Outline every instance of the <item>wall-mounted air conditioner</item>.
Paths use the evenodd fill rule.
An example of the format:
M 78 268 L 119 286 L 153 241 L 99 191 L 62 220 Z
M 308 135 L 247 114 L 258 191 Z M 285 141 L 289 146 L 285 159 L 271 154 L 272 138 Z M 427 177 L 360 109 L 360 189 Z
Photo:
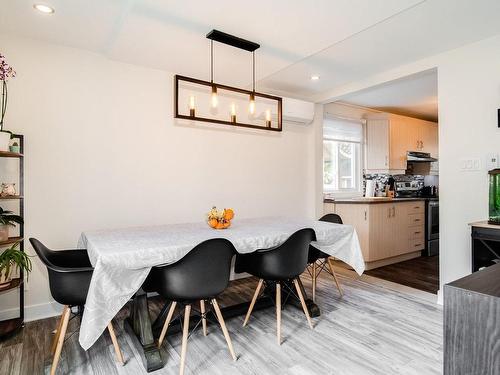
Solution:
M 313 121 L 314 115 L 314 103 L 304 101 L 290 98 L 283 97 L 282 106 L 283 113 L 282 115 L 283 123 L 303 124 L 304 125 L 309 124 Z

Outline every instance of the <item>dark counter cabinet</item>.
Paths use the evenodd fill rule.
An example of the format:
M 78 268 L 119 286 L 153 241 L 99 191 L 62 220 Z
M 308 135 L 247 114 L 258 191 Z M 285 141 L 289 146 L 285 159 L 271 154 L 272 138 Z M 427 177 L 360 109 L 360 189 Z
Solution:
M 444 375 L 500 375 L 500 264 L 495 264 L 444 286 Z
M 472 252 L 472 272 L 475 272 L 484 267 L 488 267 L 492 265 L 500 262 L 500 225 L 496 225 L 488 224 L 486 220 L 483 222 L 470 223 L 471 228 Z

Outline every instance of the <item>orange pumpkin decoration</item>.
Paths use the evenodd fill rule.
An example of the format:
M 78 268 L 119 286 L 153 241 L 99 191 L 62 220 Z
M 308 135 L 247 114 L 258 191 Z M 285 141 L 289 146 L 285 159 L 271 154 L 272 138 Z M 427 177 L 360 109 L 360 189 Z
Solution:
M 231 209 L 229 208 L 224 210 L 224 219 L 227 221 L 229 221 L 233 219 L 234 217 L 234 211 Z
M 231 224 L 229 220 L 226 220 L 223 224 L 223 228 L 226 229 L 226 228 L 230 227 Z
M 216 228 L 218 224 L 218 221 L 215 219 L 210 219 L 208 222 L 209 226 L 213 228 Z
M 216 229 L 224 229 L 224 223 L 222 222 L 218 222 L 215 228 Z

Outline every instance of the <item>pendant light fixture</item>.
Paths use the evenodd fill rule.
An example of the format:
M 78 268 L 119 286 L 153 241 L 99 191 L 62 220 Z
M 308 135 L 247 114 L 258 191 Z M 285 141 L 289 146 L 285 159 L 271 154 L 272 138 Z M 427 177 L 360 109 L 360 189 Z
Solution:
M 255 115 L 255 51 L 252 51 L 252 93 L 250 94 L 249 111 L 251 115 Z
M 177 75 L 175 77 L 175 84 L 174 109 L 176 118 L 224 124 L 228 125 L 277 131 L 282 131 L 282 98 L 262 93 L 255 92 L 255 77 L 256 73 L 255 62 L 255 51 L 261 45 L 214 29 L 205 36 L 210 40 L 210 81 L 204 81 L 194 78 Z M 252 89 L 248 90 L 224 85 L 214 82 L 214 41 L 252 52 Z M 239 122 L 240 119 L 247 119 L 247 122 Z M 240 110 L 247 107 L 247 111 L 240 112 Z M 195 95 L 199 95 L 196 101 Z M 210 90 L 207 92 L 207 85 Z M 180 92 L 187 92 L 180 95 Z M 221 109 L 216 111 L 213 109 Z
M 216 108 L 218 103 L 217 92 L 217 88 L 214 84 L 213 77 L 214 73 L 213 62 L 214 62 L 213 55 L 213 40 L 211 40 L 211 58 L 210 62 L 211 78 L 211 85 L 212 83 L 211 92 L 211 104 L 212 108 Z

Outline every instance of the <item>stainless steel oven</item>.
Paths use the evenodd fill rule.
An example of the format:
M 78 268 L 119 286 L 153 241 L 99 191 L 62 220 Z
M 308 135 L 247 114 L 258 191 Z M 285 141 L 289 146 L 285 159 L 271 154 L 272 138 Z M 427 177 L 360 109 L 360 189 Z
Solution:
M 430 199 L 426 203 L 426 255 L 430 256 L 439 255 L 439 201 Z

